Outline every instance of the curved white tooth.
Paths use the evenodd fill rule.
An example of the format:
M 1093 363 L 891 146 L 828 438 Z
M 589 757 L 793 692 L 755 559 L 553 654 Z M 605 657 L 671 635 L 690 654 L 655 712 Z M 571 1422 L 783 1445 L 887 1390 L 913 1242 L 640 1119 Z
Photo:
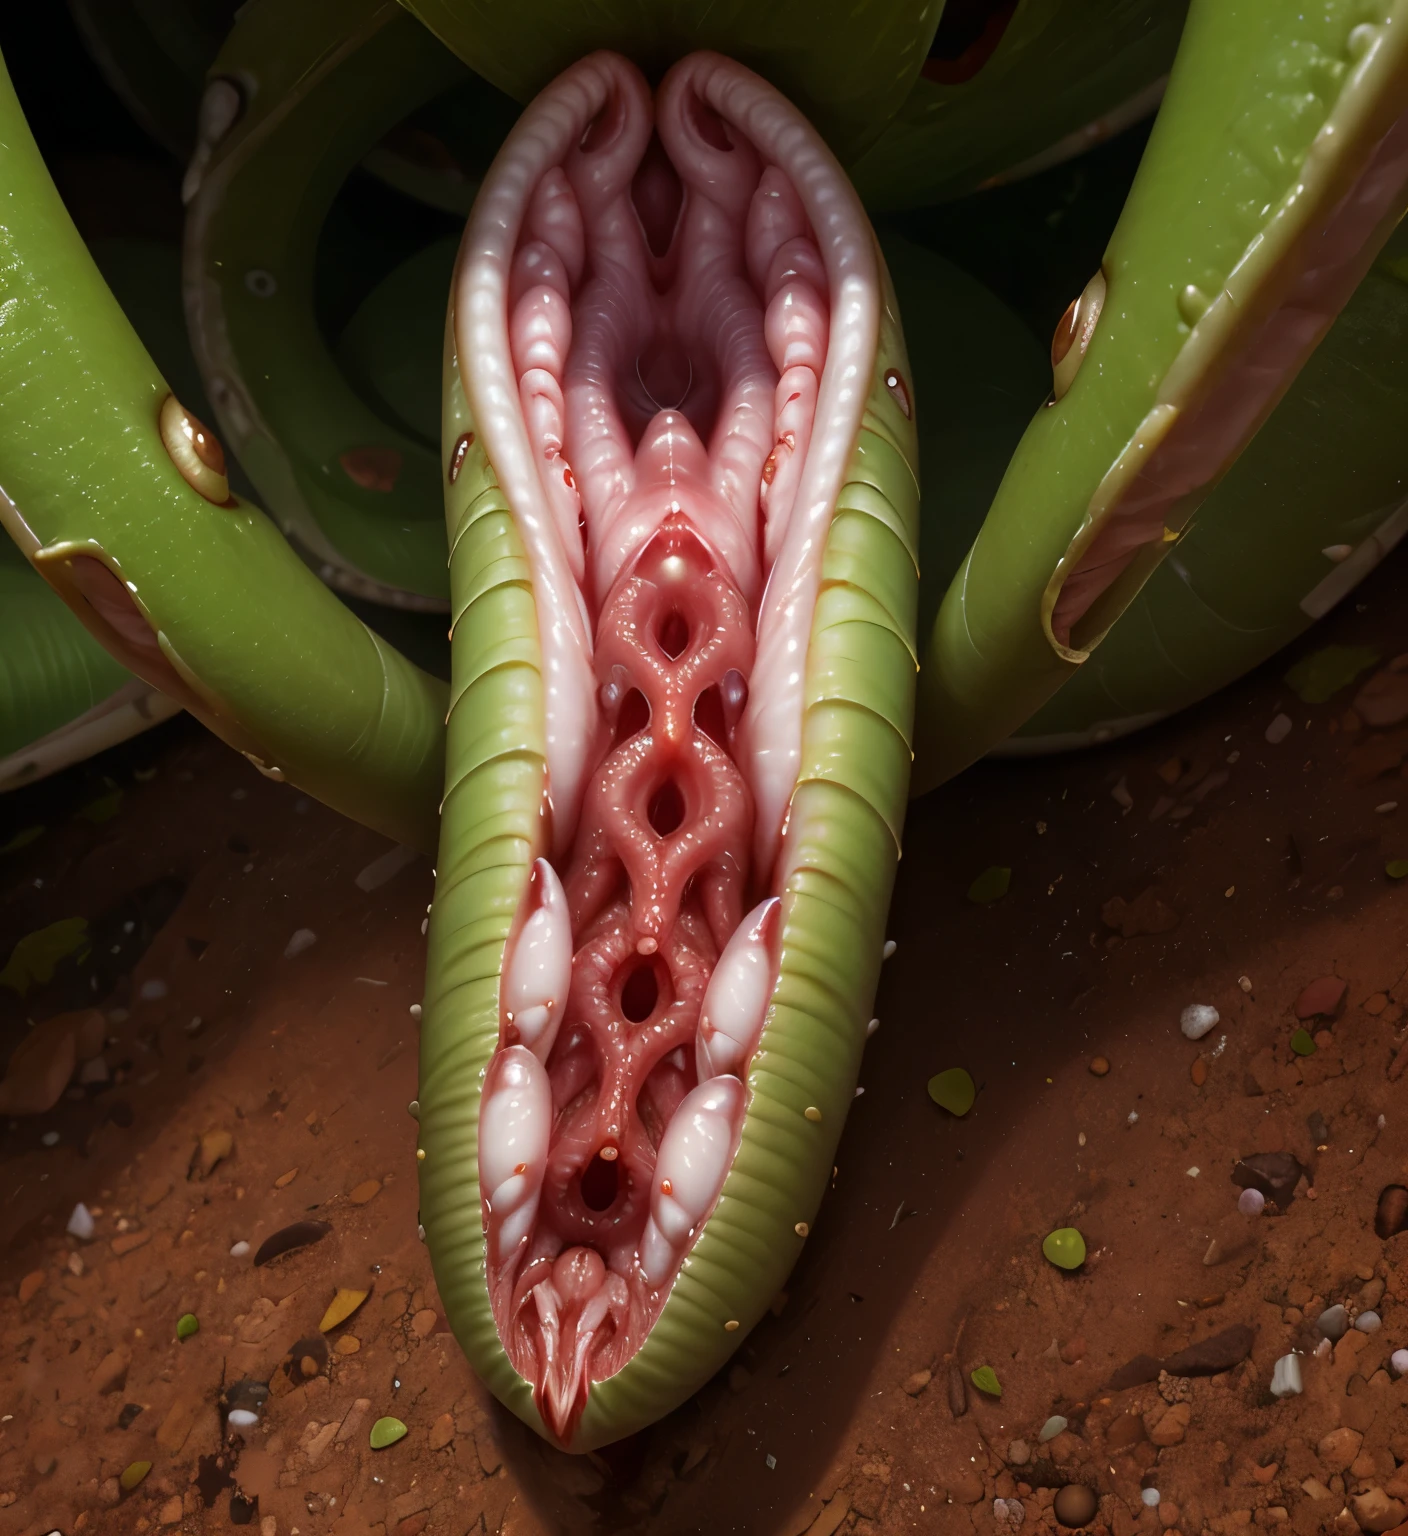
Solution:
M 481 1186 L 488 1195 L 499 1256 L 508 1256 L 529 1232 L 535 1219 L 545 1170 L 553 1116 L 551 1090 L 546 1069 L 532 1052 L 520 1045 L 502 1050 L 493 1063 L 482 1101 L 478 1140 L 478 1158 Z
M 657 1285 L 665 1279 L 693 1229 L 703 1220 L 716 1201 L 730 1163 L 745 1094 L 742 1082 L 724 1074 L 699 1085 L 684 1099 L 664 1132 L 657 1157 L 650 1215 L 640 1248 L 640 1266 L 648 1284 Z
M 523 1044 L 544 1062 L 550 1052 L 564 1012 L 571 977 L 572 939 L 570 916 L 565 894 L 558 876 L 547 859 L 539 858 L 533 867 L 530 888 L 535 907 L 515 939 L 502 984 L 504 1010 Z
M 702 1002 L 696 1050 L 696 1068 L 701 1082 L 722 1073 L 739 1073 L 756 1044 L 774 984 L 774 964 L 771 947 L 781 900 L 772 896 L 752 911 L 730 938 L 713 971 Z

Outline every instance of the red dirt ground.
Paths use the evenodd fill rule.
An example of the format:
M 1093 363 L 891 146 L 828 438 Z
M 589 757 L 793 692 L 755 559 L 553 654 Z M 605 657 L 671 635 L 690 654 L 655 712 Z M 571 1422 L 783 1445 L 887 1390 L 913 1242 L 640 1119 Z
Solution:
M 1408 1177 L 1404 1079 L 1392 1080 L 1408 996 L 1408 882 L 1388 879 L 1385 861 L 1408 856 L 1407 732 L 1369 730 L 1351 708 L 1361 678 L 1321 705 L 1303 705 L 1282 679 L 1291 658 L 1333 643 L 1408 652 L 1404 551 L 1292 653 L 1202 707 L 1131 741 L 1062 760 L 984 764 L 911 810 L 874 1038 L 830 1193 L 788 1291 L 720 1377 L 657 1429 L 597 1457 L 554 1454 L 495 1409 L 446 1332 L 417 1226 L 412 1100 L 429 862 L 420 859 L 370 894 L 355 879 L 388 845 L 255 771 L 186 719 L 0 805 L 0 841 L 33 824 L 44 834 L 0 858 L 0 958 L 20 936 L 64 918 L 87 917 L 91 952 L 19 998 L 0 988 L 0 1059 L 47 1017 L 97 1004 L 107 1080 L 76 1084 L 52 1111 L 0 1122 L 0 1531 L 223 1532 L 242 1514 L 265 1536 L 461 1536 L 467 1532 L 942 1533 L 1054 1526 L 1053 1488 L 1084 1481 L 1100 1496 L 1096 1532 L 1388 1529 L 1408 1504 L 1408 1387 L 1384 1368 L 1408 1334 L 1408 1237 L 1375 1237 L 1379 1191 Z M 1225 1374 L 1110 1389 L 1112 1373 L 1142 1353 L 1159 1359 L 1241 1323 L 1255 1330 L 1249 1357 Z M 1233 1163 L 1257 1152 L 1292 1152 L 1310 1171 L 1285 1213 L 1239 1216 Z M 1348 987 L 1313 1056 L 1289 1050 L 1302 988 L 1331 975 Z M 1357 1311 L 1381 1294 L 1382 1328 L 1314 1357 L 1313 1319 L 1336 1300 Z M 330 1222 L 326 1240 L 263 1268 L 229 1252 L 303 1218 Z M 216 1401 L 240 1377 L 274 1382 L 258 1429 L 222 1440 Z M 971 1072 L 979 1098 L 961 1122 L 929 1102 L 926 1079 L 951 1065 Z M 372 1290 L 363 1306 L 299 1367 L 337 1286 Z M 1042 1237 L 1067 1224 L 1082 1230 L 1090 1257 L 1071 1275 L 1042 1258 Z M 1275 1359 L 1301 1348 L 1305 1391 L 1278 1404 L 1267 1392 Z M 1011 891 L 990 907 L 967 901 L 969 882 L 993 863 L 1012 867 Z M 1196 1046 L 1178 1028 L 1188 1002 L 1214 1003 L 1222 1023 Z M 955 1417 L 948 1382 L 987 1364 L 1001 1381 L 1000 1401 L 965 1385 Z M 406 1439 L 374 1453 L 367 1432 L 386 1413 L 406 1422 Z M 93 1210 L 92 1242 L 64 1233 L 76 1201 Z M 136 1460 L 153 1467 L 130 1495 L 117 1479 Z M 1141 912 L 1176 926 L 1124 938 Z M 1294 731 L 1271 746 L 1265 728 L 1284 709 Z M 1038 1431 L 1058 1411 L 1070 1427 L 1044 1445 Z M 303 927 L 318 937 L 293 959 L 283 949 Z M 200 1332 L 179 1343 L 175 1323 L 189 1311 Z

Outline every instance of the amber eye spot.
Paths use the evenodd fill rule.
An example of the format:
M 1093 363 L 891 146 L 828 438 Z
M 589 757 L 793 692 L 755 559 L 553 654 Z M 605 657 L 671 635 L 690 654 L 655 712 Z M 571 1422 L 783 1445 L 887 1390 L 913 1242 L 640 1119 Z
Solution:
M 905 380 L 897 370 L 888 369 L 884 376 L 885 385 L 906 419 L 912 419 L 912 405 L 909 390 Z
M 160 432 L 166 451 L 187 483 L 210 502 L 220 505 L 230 502 L 230 492 L 223 451 L 217 439 L 198 419 L 184 409 L 172 394 L 164 401 L 160 415 Z
M 1054 400 L 1060 400 L 1071 387 L 1092 337 L 1102 309 L 1106 293 L 1106 281 L 1103 271 L 1098 271 L 1086 286 L 1081 295 L 1068 306 L 1056 328 L 1051 347 Z

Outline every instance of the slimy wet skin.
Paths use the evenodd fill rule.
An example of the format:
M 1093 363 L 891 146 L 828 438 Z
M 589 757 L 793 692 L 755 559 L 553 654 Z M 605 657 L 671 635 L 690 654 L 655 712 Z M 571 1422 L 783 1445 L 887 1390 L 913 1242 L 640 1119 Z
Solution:
M 1408 203 L 1408 7 L 1400 0 L 1340 0 L 1311 14 L 1235 3 L 1191 6 L 1165 100 L 1104 262 L 1055 336 L 1052 398 L 1027 430 L 972 551 L 945 598 L 926 655 L 918 786 L 926 787 L 961 768 L 1021 724 L 1080 666 L 1199 513 L 1199 507 L 1272 412 L 1356 288 Z
M 473 1362 L 513 1408 L 574 1450 L 616 1437 L 688 1395 L 763 1308 L 808 1231 L 852 1084 L 878 961 L 880 908 L 849 928 L 852 903 L 809 840 L 881 836 L 879 873 L 887 885 L 897 848 L 892 796 L 906 778 L 914 586 L 912 432 L 907 370 L 874 237 L 845 176 L 806 119 L 757 76 L 715 54 L 679 62 L 653 93 L 633 64 L 603 52 L 574 65 L 527 109 L 488 175 L 461 245 L 450 318 L 458 376 L 448 392 L 446 452 L 452 548 L 505 502 L 531 588 L 532 645 L 542 771 L 514 788 L 530 821 L 510 847 L 521 869 L 490 1011 L 467 1008 L 448 958 L 475 917 L 456 897 L 463 847 L 454 711 L 432 948 L 421 1097 L 423 1219 L 451 1319 Z M 863 952 L 860 989 L 811 978 L 790 1010 L 787 984 L 813 968 L 809 884 Z M 836 535 L 862 524 L 899 556 L 889 608 L 859 584 Z M 495 674 L 476 653 L 460 600 L 505 561 L 487 550 L 478 572 L 456 574 L 455 697 Z M 843 672 L 877 643 L 871 705 Z M 446 1162 L 471 1147 L 479 1184 L 473 1197 Z M 769 1185 L 745 1170 L 760 1136 L 773 1164 Z M 779 1136 L 807 1144 L 793 1167 L 776 1158 Z M 850 659 L 827 661 L 828 631 L 849 637 Z M 861 767 L 872 728 L 891 743 Z M 858 781 L 879 766 L 885 792 Z

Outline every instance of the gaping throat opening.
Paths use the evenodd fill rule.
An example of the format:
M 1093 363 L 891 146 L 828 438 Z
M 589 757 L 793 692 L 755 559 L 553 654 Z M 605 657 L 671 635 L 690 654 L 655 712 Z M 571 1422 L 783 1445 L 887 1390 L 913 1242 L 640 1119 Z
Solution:
M 873 238 L 845 177 L 806 121 L 758 77 L 715 55 L 695 55 L 674 68 L 654 95 L 633 65 L 605 53 L 577 64 L 528 109 L 494 167 L 467 231 L 454 295 L 460 369 L 488 452 L 529 548 L 543 654 L 552 827 L 505 954 L 500 1040 L 485 1080 L 478 1146 L 490 1293 L 499 1335 L 552 1433 L 569 1444 L 593 1383 L 617 1372 L 644 1343 L 696 1238 L 717 1204 L 746 1112 L 745 1076 L 777 977 L 782 838 L 798 761 L 801 692 L 820 555 L 841 469 L 855 441 L 874 356 L 877 288 Z

